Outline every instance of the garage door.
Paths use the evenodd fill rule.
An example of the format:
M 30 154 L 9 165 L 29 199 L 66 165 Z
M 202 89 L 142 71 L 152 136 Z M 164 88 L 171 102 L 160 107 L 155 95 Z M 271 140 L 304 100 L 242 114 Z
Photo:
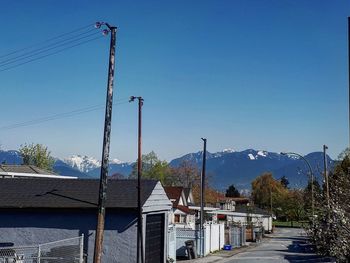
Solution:
M 146 230 L 145 251 L 145 263 L 164 263 L 164 214 L 155 214 L 153 215 L 147 215 L 146 220 Z

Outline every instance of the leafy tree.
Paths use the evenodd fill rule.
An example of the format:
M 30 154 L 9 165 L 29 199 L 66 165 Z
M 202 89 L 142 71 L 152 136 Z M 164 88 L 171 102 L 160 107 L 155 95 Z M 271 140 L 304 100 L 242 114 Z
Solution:
M 172 167 L 170 173 L 169 177 L 167 181 L 168 185 L 177 186 L 187 187 L 191 187 L 196 184 L 200 182 L 200 174 L 199 170 L 195 164 L 187 160 L 183 160 L 177 167 Z
M 142 178 L 145 179 L 151 179 L 160 180 L 165 185 L 166 181 L 169 177 L 170 172 L 170 168 L 167 162 L 159 160 L 157 156 L 154 151 L 142 156 Z M 132 173 L 131 171 L 130 178 L 137 178 L 137 161 L 133 166 Z
M 280 210 L 281 204 L 283 204 L 284 197 L 287 193 L 287 191 L 283 186 L 280 181 L 274 179 L 271 173 L 265 173 L 255 179 L 252 183 L 252 199 L 256 205 L 260 207 L 265 209 L 270 208 L 271 200 L 272 199 L 273 206 L 274 210 Z
M 289 184 L 289 180 L 284 176 L 282 176 L 280 180 L 280 181 L 283 186 L 283 187 L 287 189 Z
M 240 193 L 239 192 L 235 187 L 233 184 L 229 186 L 227 190 L 226 188 L 226 192 L 225 196 L 228 197 L 240 197 Z
M 19 150 L 21 156 L 23 160 L 23 164 L 28 165 L 34 165 L 40 168 L 48 170 L 52 170 L 53 168 L 54 160 L 52 156 L 51 158 L 50 152 L 47 147 L 41 144 L 32 144 L 34 143 L 30 144 L 21 145 L 21 147 Z
M 310 179 L 308 183 L 308 184 L 303 191 L 303 198 L 304 210 L 310 215 L 312 215 L 312 183 Z M 317 199 L 320 199 L 322 194 L 321 186 L 317 180 L 314 180 L 314 192 L 315 210 L 317 209 L 316 204 Z
M 303 220 L 305 216 L 304 203 L 304 194 L 303 190 L 297 189 L 292 189 L 294 190 L 289 190 L 286 196 L 285 195 L 284 205 L 282 206 L 282 210 L 288 220 L 297 221 Z
M 338 163 L 333 172 L 329 173 L 329 194 L 330 192 L 329 207 L 326 197 L 325 190 L 324 188 L 319 198 L 317 198 L 317 205 L 318 209 L 316 217 L 308 232 L 311 241 L 315 244 L 317 249 L 320 254 L 334 256 L 338 262 L 350 262 L 350 205 L 348 201 L 350 198 L 350 178 L 349 174 L 350 160 L 349 150 L 347 148 L 340 156 L 341 159 Z

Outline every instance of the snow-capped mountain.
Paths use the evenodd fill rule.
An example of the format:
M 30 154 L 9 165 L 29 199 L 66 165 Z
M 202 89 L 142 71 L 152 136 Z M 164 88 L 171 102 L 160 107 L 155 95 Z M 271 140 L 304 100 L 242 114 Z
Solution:
M 307 182 L 308 168 L 305 162 L 296 156 L 292 155 L 282 155 L 277 153 L 260 150 L 249 149 L 242 151 L 235 151 L 231 149 L 226 149 L 222 151 L 214 153 L 207 152 L 207 173 L 213 186 L 218 189 L 225 189 L 228 185 L 233 184 L 240 189 L 249 189 L 252 181 L 255 178 L 265 172 L 272 172 L 275 178 L 287 177 L 290 183 L 290 187 L 301 187 L 305 186 Z M 74 155 L 63 160 L 55 159 L 53 170 L 58 174 L 70 176 L 76 176 L 80 178 L 96 178 L 100 176 L 101 168 L 101 162 L 95 158 L 79 155 Z M 123 162 L 117 159 L 111 159 L 109 165 L 109 175 L 120 174 L 126 177 L 130 175 L 134 164 Z M 323 152 L 313 152 L 304 156 L 309 162 L 313 170 L 315 177 L 320 180 L 322 176 L 319 172 L 323 166 Z M 175 167 L 179 166 L 184 161 L 188 161 L 194 163 L 201 170 L 203 152 L 199 151 L 195 153 L 189 153 L 170 162 L 170 166 Z M 0 151 L 0 162 L 10 164 L 22 164 L 22 159 L 18 151 Z M 328 157 L 328 166 L 331 170 L 334 162 Z
M 240 189 L 250 188 L 250 185 L 253 179 L 265 172 L 272 172 L 275 178 L 280 178 L 285 175 L 288 179 L 291 187 L 298 187 L 306 185 L 307 180 L 308 167 L 304 161 L 292 155 L 282 155 L 279 153 L 270 152 L 261 150 L 248 149 L 243 151 L 237 151 L 229 152 L 225 151 L 214 153 L 207 153 L 207 171 L 211 178 L 211 182 L 217 189 L 222 189 L 233 183 Z M 200 170 L 202 163 L 202 151 L 197 153 L 187 154 L 170 162 L 171 166 L 175 167 L 185 160 L 194 163 Z M 309 162 L 313 169 L 315 176 L 319 168 L 323 166 L 323 152 L 315 152 L 306 155 L 305 157 Z M 328 161 L 329 167 L 332 167 L 333 162 L 328 156 Z
M 67 158 L 66 158 L 62 161 L 64 162 L 73 168 L 74 168 L 80 171 L 80 172 L 87 173 L 92 170 L 96 168 L 101 166 L 101 162 L 98 160 L 92 157 L 85 156 L 79 155 L 72 155 L 71 157 Z
M 100 175 L 100 173 L 101 161 L 100 161 L 95 158 L 86 156 L 78 155 L 72 155 L 71 157 L 67 158 L 66 158 L 62 161 L 72 168 L 76 169 L 83 173 L 85 173 L 90 176 L 92 177 L 96 177 Z M 111 175 L 117 172 L 120 173 L 125 174 L 126 177 L 131 171 L 131 163 L 127 163 L 115 158 L 116 159 L 110 159 L 109 164 L 109 171 L 110 175 Z

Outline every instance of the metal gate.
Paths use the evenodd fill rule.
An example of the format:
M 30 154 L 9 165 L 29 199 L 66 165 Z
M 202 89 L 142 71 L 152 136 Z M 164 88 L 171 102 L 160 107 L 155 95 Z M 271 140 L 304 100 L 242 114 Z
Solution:
M 83 263 L 83 245 L 84 235 L 74 238 L 66 239 L 53 242 L 30 246 L 6 247 L 0 247 L 0 263 Z
M 164 263 L 164 229 L 165 231 L 164 224 L 164 214 L 154 214 L 152 215 L 147 215 L 146 220 L 146 227 L 145 250 L 145 263 Z

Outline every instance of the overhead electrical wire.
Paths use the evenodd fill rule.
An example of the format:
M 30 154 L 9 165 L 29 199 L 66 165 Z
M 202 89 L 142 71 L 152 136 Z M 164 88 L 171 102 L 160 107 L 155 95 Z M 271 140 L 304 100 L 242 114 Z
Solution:
M 9 130 L 22 127 L 34 125 L 58 119 L 61 119 L 70 117 L 102 109 L 104 109 L 105 106 L 103 104 L 99 104 L 78 109 L 67 112 L 60 113 L 48 116 L 35 119 L 27 121 L 7 125 L 0 127 L 0 130 Z M 124 99 L 120 99 L 113 103 L 115 106 L 128 103 L 128 100 Z
M 0 55 L 0 58 L 6 57 L 23 51 L 26 50 L 27 50 L 36 46 L 38 46 L 56 39 L 62 38 L 63 37 L 69 35 L 87 28 L 91 27 L 95 25 L 95 23 L 94 23 L 83 26 L 76 29 L 59 35 L 45 40 L 35 44 L 33 44 L 29 46 L 19 49 L 12 51 L 6 54 Z
M 41 59 L 45 58 L 78 46 L 85 44 L 103 37 L 105 31 L 94 28 L 93 29 L 85 30 L 88 27 L 92 27 L 91 23 L 90 25 L 82 27 L 78 29 L 60 35 L 31 46 L 10 52 L 10 53 L 0 56 L 0 66 L 0 72 L 6 71 L 35 61 Z M 97 34 L 101 34 L 99 37 L 93 37 Z M 50 42 L 54 40 L 58 40 L 51 44 Z M 85 32 L 79 32 L 83 30 Z M 5 59 L 1 59 L 2 58 L 7 58 Z M 92 33 L 92 31 L 96 31 Z
M 31 63 L 29 62 L 34 62 L 34 61 L 42 59 L 49 56 L 54 55 L 58 53 L 60 53 L 69 49 L 82 45 L 95 40 L 102 38 L 104 36 L 99 36 L 94 38 L 93 38 L 79 43 L 74 45 L 69 46 L 65 48 L 43 55 L 36 58 L 31 59 L 27 61 L 17 64 L 8 67 L 0 70 L 0 72 L 6 71 L 20 66 L 26 64 Z
M 17 61 L 31 57 L 51 50 L 59 47 L 64 46 L 69 44 L 80 40 L 100 33 L 100 31 L 96 32 L 96 28 L 92 30 L 88 30 L 90 31 L 78 35 L 68 39 L 64 39 L 55 43 L 48 45 L 45 46 L 41 48 L 35 49 L 29 52 L 27 52 L 17 56 L 1 61 L 0 62 L 0 67 L 13 63 Z M 93 31 L 95 31 L 94 33 L 78 38 L 77 37 Z

